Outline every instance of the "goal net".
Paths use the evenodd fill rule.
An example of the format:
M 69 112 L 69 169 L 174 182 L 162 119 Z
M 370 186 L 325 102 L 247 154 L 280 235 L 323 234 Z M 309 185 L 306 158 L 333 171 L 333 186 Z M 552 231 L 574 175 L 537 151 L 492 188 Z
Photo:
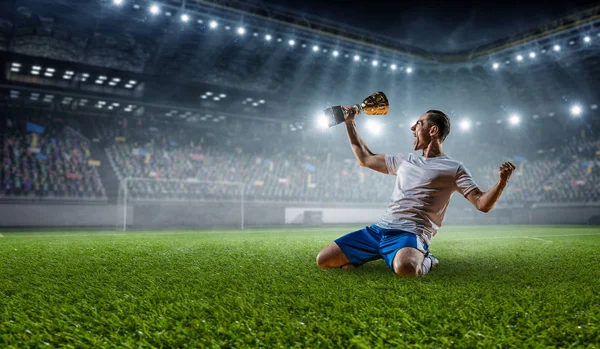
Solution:
M 125 178 L 120 181 L 118 197 L 116 228 L 125 231 L 133 227 L 144 229 L 161 229 L 227 227 L 244 229 L 244 215 L 245 211 L 244 194 L 244 184 L 239 182 L 169 179 L 139 178 Z

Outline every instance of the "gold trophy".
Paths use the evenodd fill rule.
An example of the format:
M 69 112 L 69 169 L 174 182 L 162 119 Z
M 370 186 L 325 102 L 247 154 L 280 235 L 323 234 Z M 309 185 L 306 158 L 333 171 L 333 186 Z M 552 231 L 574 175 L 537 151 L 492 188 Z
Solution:
M 389 103 L 386 95 L 382 92 L 377 92 L 364 99 L 364 100 L 359 106 L 358 104 L 354 105 L 357 109 L 359 115 L 362 111 L 369 115 L 386 115 L 389 109 Z M 338 124 L 344 122 L 347 115 L 346 110 L 340 106 L 334 106 L 324 110 L 324 113 L 327 119 L 328 125 L 330 127 Z

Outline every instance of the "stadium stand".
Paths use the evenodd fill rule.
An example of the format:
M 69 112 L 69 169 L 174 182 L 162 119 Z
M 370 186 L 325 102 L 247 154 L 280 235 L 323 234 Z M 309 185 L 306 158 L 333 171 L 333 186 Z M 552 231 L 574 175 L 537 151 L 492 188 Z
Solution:
M 128 177 L 155 179 L 192 179 L 206 181 L 245 182 L 245 193 L 248 200 L 273 201 L 381 203 L 387 201 L 394 177 L 384 176 L 360 167 L 354 158 L 341 157 L 317 146 L 309 147 L 286 146 L 285 139 L 270 138 L 276 147 L 263 149 L 248 145 L 236 144 L 225 135 L 217 136 L 219 145 L 211 144 L 207 137 L 198 137 L 197 133 L 181 129 L 169 132 L 156 132 L 156 127 L 142 125 L 141 121 L 128 121 L 124 119 L 115 119 L 116 128 L 102 123 L 97 124 L 99 135 L 108 141 L 106 151 L 119 180 Z M 542 154 L 536 159 L 526 159 L 520 156 L 514 156 L 508 159 L 517 165 L 517 170 L 505 192 L 503 204 L 531 203 L 549 201 L 579 202 L 598 201 L 599 191 L 597 150 L 600 146 L 597 142 L 576 140 L 560 151 Z M 129 192 L 134 200 L 194 199 L 205 200 L 224 200 L 237 198 L 237 189 L 217 184 L 193 187 L 174 183 L 144 181 L 130 183 Z M 498 177 L 496 165 L 471 168 L 477 182 L 484 190 L 494 185 Z
M 97 168 L 97 163 L 90 152 L 90 142 L 73 128 L 64 125 L 64 120 L 55 117 L 52 122 L 22 122 L 6 119 L 5 127 L 1 130 L 0 139 L 2 143 L 0 177 L 2 184 L 1 198 L 5 199 L 16 198 L 35 198 L 58 199 L 72 198 L 86 200 L 106 200 L 105 192 Z

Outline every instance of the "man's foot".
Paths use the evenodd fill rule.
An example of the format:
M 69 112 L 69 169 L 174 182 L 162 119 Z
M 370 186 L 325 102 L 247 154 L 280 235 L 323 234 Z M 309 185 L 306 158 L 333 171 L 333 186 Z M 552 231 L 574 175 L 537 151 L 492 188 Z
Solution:
M 423 275 L 424 275 L 435 269 L 436 269 L 439 264 L 439 260 L 435 257 L 428 251 L 427 251 L 424 257 L 422 268 Z
M 426 258 L 430 258 L 431 260 L 431 270 L 435 270 L 438 266 L 439 264 L 439 260 L 428 251 Z

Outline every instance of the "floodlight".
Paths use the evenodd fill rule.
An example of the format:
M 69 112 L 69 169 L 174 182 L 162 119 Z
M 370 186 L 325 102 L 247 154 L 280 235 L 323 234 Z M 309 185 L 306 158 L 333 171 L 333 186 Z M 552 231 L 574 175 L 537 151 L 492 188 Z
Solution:
M 499 64 L 497 63 L 493 63 L 493 68 L 494 70 L 498 70 L 499 68 Z
M 519 55 L 516 57 L 517 61 L 522 61 L 523 60 L 523 56 L 521 55 Z
M 393 64 L 389 67 L 393 70 L 396 70 L 397 69 L 397 65 L 395 64 Z
M 184 21 L 184 23 L 189 21 L 190 19 L 189 15 L 185 14 L 182 14 L 180 18 L 183 23 Z
M 212 20 L 209 23 L 209 27 L 212 29 L 216 29 L 218 27 L 218 23 L 216 21 Z
M 272 38 L 272 36 L 268 34 L 266 35 L 265 36 L 265 40 L 270 41 Z
M 237 32 L 240 35 L 244 35 L 246 31 L 245 28 L 241 27 L 238 27 Z
M 319 114 L 316 119 L 316 123 L 318 128 L 322 129 L 326 129 L 329 127 L 328 122 L 327 116 L 324 114 Z
M 409 74 L 412 73 L 413 69 L 411 67 L 407 67 L 409 68 L 406 68 L 406 72 Z
M 355 55 L 354 57 L 354 61 L 359 61 L 360 60 L 360 56 L 359 55 Z
M 580 116 L 582 112 L 582 107 L 579 105 L 573 105 L 571 108 L 571 115 L 576 116 Z
M 290 46 L 294 46 L 295 44 L 295 40 L 289 40 L 288 43 Z
M 373 60 L 372 62 L 372 66 L 377 66 L 378 65 L 378 61 L 377 60 Z
M 336 57 L 340 54 L 339 53 L 336 49 L 336 51 L 333 51 L 332 54 L 335 58 Z
M 319 51 L 320 48 L 318 47 L 320 46 L 314 45 L 312 48 L 313 51 L 315 52 Z
M 557 52 L 560 51 L 561 47 L 560 45 L 554 45 L 553 48 L 553 50 Z
M 470 130 L 471 124 L 470 120 L 466 119 L 465 119 L 461 121 L 459 125 L 461 130 L 464 131 Z
M 591 41 L 591 40 L 590 36 L 585 36 L 583 40 L 584 40 L 585 43 L 590 43 Z
M 536 57 L 536 56 L 535 52 L 530 52 L 529 55 L 530 58 L 532 59 Z
M 510 116 L 509 121 L 511 125 L 518 125 L 520 123 L 520 119 L 519 115 L 515 114 L 514 114 Z
M 383 129 L 383 125 L 380 123 L 374 120 L 367 120 L 366 124 L 367 130 L 371 133 L 375 135 L 379 135 L 382 133 Z
M 123 0 L 113 0 L 113 4 L 115 5 L 119 5 L 118 6 L 123 4 Z
M 160 7 L 158 5 L 154 4 L 152 5 L 151 5 L 149 10 L 151 14 L 156 15 L 158 15 L 160 12 Z

